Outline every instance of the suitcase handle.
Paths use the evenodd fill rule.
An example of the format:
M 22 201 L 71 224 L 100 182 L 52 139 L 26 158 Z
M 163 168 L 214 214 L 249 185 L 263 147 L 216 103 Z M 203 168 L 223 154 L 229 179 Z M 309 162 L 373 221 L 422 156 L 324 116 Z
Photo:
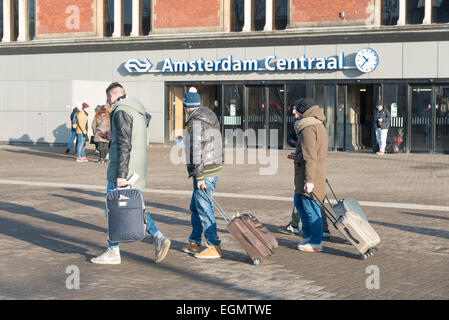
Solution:
M 217 209 L 217 210 L 222 216 L 228 224 L 232 221 L 231 220 L 226 214 L 224 210 L 220 205 L 214 198 L 210 196 L 203 189 L 203 191 L 211 202 L 213 202 L 213 203 Z M 269 243 L 262 237 L 256 233 L 255 232 L 255 236 L 263 243 L 264 243 L 267 248 L 273 253 L 274 253 L 274 249 L 273 249 L 271 244 Z M 243 217 L 241 220 L 244 225 L 248 228 L 249 228 L 248 224 L 244 221 Z M 244 237 L 250 244 L 254 246 L 254 243 L 251 241 L 245 236 Z
M 203 190 L 202 190 L 206 196 L 209 200 L 210 201 L 215 205 L 215 207 L 219 213 L 229 225 L 230 221 L 231 223 L 231 220 L 227 215 L 224 210 L 220 205 L 213 197 L 209 196 L 207 192 Z
M 337 202 L 339 201 L 337 197 L 336 196 L 336 195 L 333 190 L 327 178 L 326 177 L 326 182 L 329 187 L 329 188 L 331 191 L 334 197 Z
M 314 192 L 311 192 L 312 198 L 314 200 L 313 198 L 315 198 L 317 202 L 321 205 L 322 208 L 324 208 L 325 215 L 331 220 L 334 226 L 336 225 L 337 219 L 325 205 L 322 201 L 319 200 L 319 199 Z M 327 196 L 326 197 L 327 199 Z M 329 199 L 328 200 L 329 202 Z

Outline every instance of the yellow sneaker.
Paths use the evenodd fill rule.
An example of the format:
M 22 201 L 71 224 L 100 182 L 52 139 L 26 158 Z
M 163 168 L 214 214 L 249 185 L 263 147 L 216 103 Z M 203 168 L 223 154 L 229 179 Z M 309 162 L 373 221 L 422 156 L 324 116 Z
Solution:
M 201 246 L 194 242 L 189 242 L 189 245 L 183 248 L 183 250 L 184 252 L 193 254 L 200 253 L 201 251 Z
M 201 253 L 196 253 L 195 256 L 196 258 L 205 259 L 212 259 L 221 258 L 222 256 L 222 254 L 220 246 L 209 245 L 206 243 L 207 248 L 200 252 Z

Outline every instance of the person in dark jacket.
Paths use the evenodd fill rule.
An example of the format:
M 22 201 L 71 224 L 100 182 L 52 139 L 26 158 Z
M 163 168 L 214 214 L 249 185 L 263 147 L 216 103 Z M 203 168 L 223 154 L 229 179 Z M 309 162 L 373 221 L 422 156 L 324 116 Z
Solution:
M 146 186 L 146 177 L 147 167 L 146 163 L 147 129 L 147 121 L 144 107 L 140 102 L 133 98 L 126 96 L 125 91 L 119 83 L 112 83 L 106 90 L 108 101 L 111 106 L 110 110 L 111 126 L 111 141 L 109 165 L 107 172 L 107 193 L 119 187 L 125 187 L 129 178 L 135 173 L 139 176 L 137 181 L 130 187 L 143 191 Z M 155 248 L 155 262 L 159 263 L 166 257 L 171 243 L 158 229 L 148 212 L 145 213 L 146 226 L 146 230 L 153 237 Z M 98 257 L 90 259 L 92 263 L 103 264 L 120 264 L 121 261 L 118 243 L 112 243 L 108 240 L 108 248 L 103 254 Z
M 378 155 L 383 155 L 385 152 L 386 142 L 391 119 L 391 115 L 388 109 L 384 108 L 383 104 L 380 101 L 377 106 L 377 111 L 374 111 L 373 123 L 375 131 L 376 138 L 379 148 L 377 152 Z
M 77 137 L 76 131 L 77 123 L 76 118 L 77 114 L 81 107 L 81 105 L 82 104 L 78 103 L 77 104 L 73 109 L 70 116 L 71 128 L 71 136 L 69 139 L 66 149 L 65 153 L 68 154 L 70 151 L 72 145 Z
M 309 98 L 302 98 L 294 103 L 298 107 L 298 111 L 302 114 L 303 118 L 297 122 L 296 126 L 298 134 L 298 141 L 295 153 L 294 165 L 295 169 L 295 193 L 294 202 L 301 217 L 302 225 L 302 234 L 303 240 L 299 243 L 297 247 L 300 251 L 309 252 L 318 252 L 322 251 L 322 244 L 323 228 L 321 214 L 321 207 L 319 201 L 323 202 L 325 197 L 326 163 L 328 147 L 328 134 L 323 123 L 325 119 L 324 113 L 314 100 Z
M 192 232 L 188 239 L 189 243 L 183 250 L 188 253 L 194 254 L 195 258 L 220 258 L 222 254 L 220 245 L 221 241 L 218 237 L 215 217 L 211 200 L 212 195 L 215 189 L 222 167 L 223 160 L 222 139 L 219 122 L 215 113 L 208 108 L 200 106 L 200 96 L 195 88 L 190 88 L 183 98 L 183 105 L 187 114 L 185 144 L 187 169 L 189 176 L 193 178 L 193 192 L 190 205 Z M 206 247 L 203 251 L 201 244 L 202 234 L 204 234 Z

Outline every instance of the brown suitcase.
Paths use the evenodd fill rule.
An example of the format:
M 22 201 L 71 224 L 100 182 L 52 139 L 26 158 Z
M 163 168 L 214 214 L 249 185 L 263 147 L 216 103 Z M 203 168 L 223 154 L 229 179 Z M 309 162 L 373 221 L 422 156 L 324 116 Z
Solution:
M 250 257 L 254 265 L 258 265 L 266 258 L 274 253 L 274 249 L 278 247 L 278 243 L 276 239 L 266 227 L 254 216 L 250 214 L 239 214 L 231 219 L 227 216 L 225 212 L 215 199 L 211 199 L 214 204 L 216 209 L 228 224 L 227 223 L 227 228 L 233 237 L 239 242 L 242 247 Z

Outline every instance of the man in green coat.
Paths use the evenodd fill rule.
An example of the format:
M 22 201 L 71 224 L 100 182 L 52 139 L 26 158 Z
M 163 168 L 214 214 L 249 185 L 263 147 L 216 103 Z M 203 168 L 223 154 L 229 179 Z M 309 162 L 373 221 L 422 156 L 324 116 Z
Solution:
M 107 172 L 107 193 L 119 187 L 126 187 L 127 181 L 134 173 L 138 174 L 139 179 L 131 186 L 135 189 L 143 191 L 146 186 L 146 175 L 147 167 L 146 163 L 147 129 L 148 124 L 144 107 L 138 100 L 126 96 L 124 88 L 118 83 L 113 83 L 106 89 L 107 99 L 111 106 L 110 112 L 111 124 L 111 144 L 109 154 L 109 164 Z M 171 243 L 169 239 L 162 235 L 147 211 L 145 214 L 147 224 L 146 228 L 153 238 L 156 250 L 155 261 L 157 264 L 166 257 Z M 98 257 L 91 259 L 91 262 L 99 264 L 119 264 L 121 261 L 118 243 L 112 243 L 108 240 L 108 248 L 103 254 Z

